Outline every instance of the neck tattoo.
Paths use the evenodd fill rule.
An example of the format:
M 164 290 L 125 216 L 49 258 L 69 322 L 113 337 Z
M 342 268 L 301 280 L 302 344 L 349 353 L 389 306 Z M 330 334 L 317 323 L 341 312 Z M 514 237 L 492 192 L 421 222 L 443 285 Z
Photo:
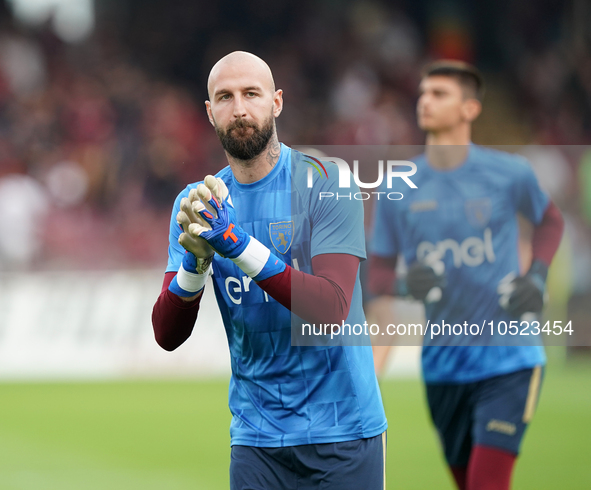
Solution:
M 266 159 L 270 166 L 274 167 L 278 160 L 280 155 L 280 145 L 278 141 L 276 136 L 274 136 L 271 141 L 267 152 Z

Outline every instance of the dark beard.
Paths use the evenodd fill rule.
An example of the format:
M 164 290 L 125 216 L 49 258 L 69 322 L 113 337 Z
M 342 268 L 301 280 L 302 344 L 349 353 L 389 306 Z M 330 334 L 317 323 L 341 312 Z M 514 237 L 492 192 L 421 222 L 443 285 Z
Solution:
M 224 130 L 216 125 L 215 129 L 224 150 L 234 158 L 241 160 L 250 160 L 260 155 L 267 146 L 274 132 L 274 123 L 273 116 L 270 116 L 263 124 L 261 129 L 254 123 L 248 122 L 242 119 L 238 119 Z M 237 129 L 245 129 L 252 128 L 254 133 L 250 136 L 238 137 L 232 135 L 232 130 Z

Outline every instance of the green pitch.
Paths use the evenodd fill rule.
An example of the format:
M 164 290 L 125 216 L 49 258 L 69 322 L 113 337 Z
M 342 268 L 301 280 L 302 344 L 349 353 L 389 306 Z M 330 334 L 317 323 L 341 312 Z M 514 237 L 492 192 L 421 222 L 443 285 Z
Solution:
M 0 383 L 0 490 L 157 490 L 215 490 L 228 488 L 229 438 L 228 430 L 230 417 L 227 407 L 227 381 L 142 381 L 109 383 Z M 591 489 L 591 472 L 588 467 L 591 453 L 591 363 L 577 363 L 565 367 L 562 361 L 554 360 L 548 370 L 540 405 L 526 438 L 514 479 L 514 489 Z M 404 489 L 452 489 L 426 413 L 421 384 L 416 380 L 387 380 L 381 383 L 390 427 L 388 435 L 388 487 Z

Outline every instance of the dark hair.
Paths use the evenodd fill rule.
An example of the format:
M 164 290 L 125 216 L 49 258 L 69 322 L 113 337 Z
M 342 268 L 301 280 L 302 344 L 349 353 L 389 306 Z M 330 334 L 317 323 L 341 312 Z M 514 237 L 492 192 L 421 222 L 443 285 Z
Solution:
M 475 98 L 482 102 L 485 90 L 483 77 L 479 70 L 473 66 L 462 61 L 452 60 L 438 60 L 424 67 L 422 74 L 423 78 L 431 76 L 446 76 L 456 79 L 462 88 L 466 97 Z

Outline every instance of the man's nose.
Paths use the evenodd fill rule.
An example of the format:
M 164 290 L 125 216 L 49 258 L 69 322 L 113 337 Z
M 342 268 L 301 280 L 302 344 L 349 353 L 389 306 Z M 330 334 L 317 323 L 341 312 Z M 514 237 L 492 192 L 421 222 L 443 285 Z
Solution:
M 428 97 L 426 94 L 424 94 L 420 96 L 417 103 L 417 107 L 420 109 L 426 108 L 429 102 Z
M 246 109 L 244 101 L 242 97 L 235 97 L 234 102 L 234 110 L 233 114 L 235 118 L 239 118 L 246 117 Z

